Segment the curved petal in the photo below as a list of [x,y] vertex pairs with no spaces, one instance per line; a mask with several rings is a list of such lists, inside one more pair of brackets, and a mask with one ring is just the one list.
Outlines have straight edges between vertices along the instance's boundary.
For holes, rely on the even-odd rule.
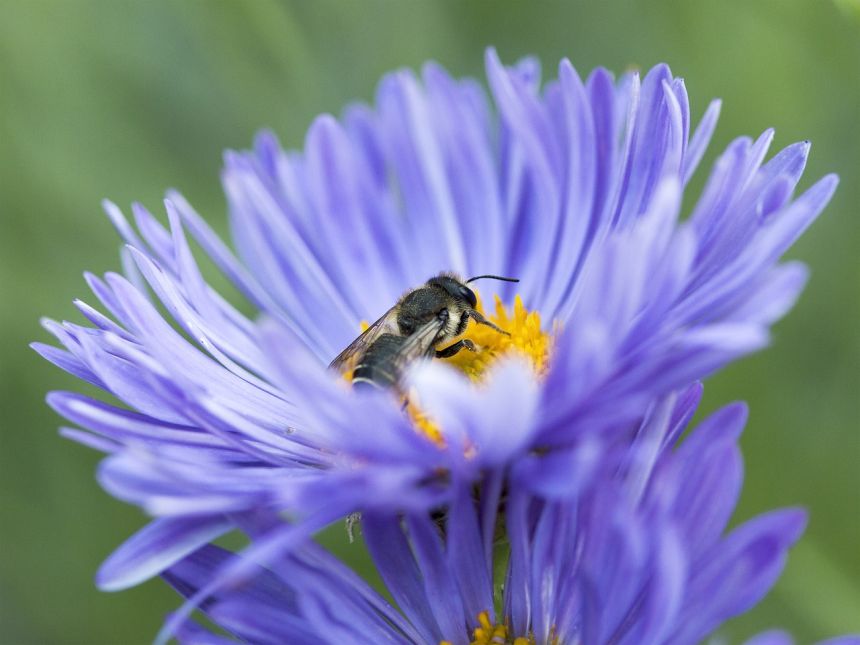
[[224,516],[219,515],[204,518],[192,517],[168,518],[156,519],[125,542],[102,564],[96,577],[97,586],[104,591],[115,591],[131,587],[159,574],[201,547],[230,530],[234,524]]

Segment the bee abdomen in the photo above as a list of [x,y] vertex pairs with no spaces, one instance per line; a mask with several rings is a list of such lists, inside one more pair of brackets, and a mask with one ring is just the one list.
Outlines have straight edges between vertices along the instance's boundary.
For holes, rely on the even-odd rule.
[[368,348],[353,371],[352,382],[354,386],[364,385],[370,385],[381,388],[386,388],[396,385],[400,375],[396,366],[396,359],[400,349],[406,339],[402,336],[390,334],[383,334],[372,344]]

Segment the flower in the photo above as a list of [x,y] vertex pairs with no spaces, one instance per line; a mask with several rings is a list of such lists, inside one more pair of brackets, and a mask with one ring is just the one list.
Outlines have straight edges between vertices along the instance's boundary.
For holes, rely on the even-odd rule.
[[[619,80],[599,68],[583,82],[567,60],[559,66],[559,78],[541,87],[533,60],[506,70],[491,49],[486,59],[495,113],[475,81],[455,81],[434,64],[424,68],[423,84],[407,71],[383,79],[374,108],[352,106],[341,121],[323,115],[311,127],[303,154],[283,152],[271,134],[261,134],[252,153],[228,153],[223,177],[237,258],[177,192],[166,199],[167,229],[140,205],[133,205],[136,231],[115,205],[106,202],[106,211],[124,240],[124,275],[86,276],[107,315],[85,303],[75,303],[90,324],[45,322],[65,349],[35,344],[42,356],[114,397],[120,404],[69,392],[50,393],[49,403],[75,426],[62,434],[108,453],[97,474],[104,489],[156,517],[103,564],[97,583],[104,589],[121,589],[158,574],[217,537],[263,512],[296,521],[271,523],[244,563],[275,561],[323,526],[360,509],[366,513],[423,513],[451,500],[452,492],[493,472],[501,481],[518,473],[526,495],[574,498],[588,481],[591,451],[630,437],[654,403],[767,342],[769,326],[789,309],[806,280],[802,265],[777,261],[828,202],[837,181],[830,175],[793,197],[810,146],[803,141],[764,161],[773,133],[735,140],[714,164],[703,193],[684,220],[681,198],[714,130],[720,103],[712,102],[693,135],[685,86],[663,65]],[[517,276],[520,284],[498,286],[499,318],[516,333],[488,335],[464,369],[478,384],[448,364],[418,365],[405,376],[411,410],[390,392],[356,393],[325,366],[357,335],[362,321],[373,320],[395,303],[398,295],[444,270]],[[247,318],[204,281],[185,236],[186,230],[259,314]]]
[[[801,534],[806,520],[803,510],[785,509],[764,514],[725,532],[741,489],[743,475],[738,439],[747,415],[744,404],[729,405],[706,419],[676,448],[674,444],[696,404],[696,387],[679,399],[673,397],[654,406],[632,440],[594,450],[590,456],[597,474],[574,497],[534,497],[513,474],[504,497],[503,512],[498,514],[500,490],[489,478],[481,482],[482,497],[476,503],[472,485],[459,486],[444,519],[424,513],[373,512],[362,519],[364,538],[383,581],[399,612],[342,563],[318,545],[306,545],[256,571],[241,584],[206,597],[202,610],[220,627],[248,642],[333,643],[507,644],[516,645],[591,643],[699,643],[730,618],[751,608],[768,592],[784,565],[787,550]],[[193,597],[225,567],[243,561],[227,551],[208,544],[169,568],[162,576],[183,595]],[[202,642],[202,628],[190,622],[180,628],[180,639]],[[510,542],[498,542],[498,527],[503,524]]]

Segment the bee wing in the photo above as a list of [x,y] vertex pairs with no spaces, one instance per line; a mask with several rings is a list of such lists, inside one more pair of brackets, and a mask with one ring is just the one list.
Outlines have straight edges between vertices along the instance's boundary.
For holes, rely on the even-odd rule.
[[432,355],[436,339],[447,323],[448,319],[448,311],[443,309],[433,320],[429,321],[414,331],[402,344],[394,360],[394,367],[397,374],[402,374],[408,365],[417,359],[427,357]]
[[329,369],[335,369],[344,373],[352,360],[357,358],[380,336],[385,333],[399,335],[399,330],[396,323],[397,313],[397,306],[390,309],[373,323],[336,357],[332,361],[329,365]]

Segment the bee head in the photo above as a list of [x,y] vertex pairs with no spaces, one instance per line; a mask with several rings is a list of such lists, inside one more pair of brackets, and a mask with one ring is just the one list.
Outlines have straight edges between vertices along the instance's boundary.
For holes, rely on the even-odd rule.
[[446,291],[453,298],[467,302],[470,308],[474,308],[477,304],[477,300],[475,292],[457,279],[447,275],[440,275],[429,280],[427,284],[440,287]]

